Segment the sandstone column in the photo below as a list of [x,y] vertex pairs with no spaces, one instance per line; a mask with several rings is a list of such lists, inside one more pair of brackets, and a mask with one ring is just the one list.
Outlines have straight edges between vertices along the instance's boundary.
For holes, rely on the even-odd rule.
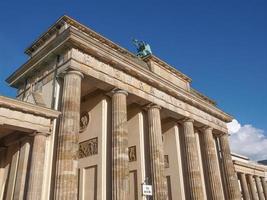
[[266,177],[261,177],[261,180],[264,194],[264,195],[267,200],[267,184],[265,178]]
[[265,200],[262,186],[260,178],[257,176],[255,176],[255,180],[257,188],[259,200]]
[[128,141],[127,118],[127,92],[119,89],[114,89],[112,97],[112,200],[125,200],[128,198],[129,190],[129,176]]
[[247,182],[246,177],[244,173],[239,173],[240,180],[242,191],[243,199],[246,200],[250,200],[250,196]]
[[7,158],[9,163],[8,172],[8,178],[7,180],[5,192],[4,199],[6,199],[8,200],[13,198],[14,186],[16,181],[17,169],[18,162],[19,156],[19,141],[15,141],[17,142],[12,143],[12,145],[8,146]]
[[203,148],[204,160],[203,164],[206,166],[204,167],[207,177],[207,185],[209,189],[207,193],[209,193],[206,195],[210,198],[208,199],[218,200],[222,200],[224,199],[222,182],[221,181],[219,167],[217,159],[217,154],[213,136],[212,132],[212,128],[208,127],[204,127],[202,132],[204,133],[200,134],[203,144]]
[[73,200],[77,199],[78,191],[78,150],[79,146],[78,141],[78,136],[80,125],[80,109],[81,87],[81,80],[83,77],[82,73],[75,71],[67,71],[64,77],[64,80],[62,102],[62,106],[61,111],[62,113],[58,138],[56,172],[55,199]]
[[7,152],[8,148],[6,147],[4,147],[0,146],[0,198],[1,200],[3,199],[4,191],[7,179],[8,164],[7,159]]
[[166,200],[167,198],[167,190],[166,179],[164,175],[164,157],[162,135],[161,123],[160,112],[160,107],[154,104],[152,104],[148,106],[148,122],[149,136],[150,156],[151,174],[152,178],[153,194],[153,199],[156,200]]
[[219,137],[222,161],[222,166],[224,171],[225,185],[225,189],[229,200],[240,200],[241,196],[237,177],[235,171],[234,166],[232,160],[231,153],[228,140],[228,134],[225,134],[220,137]]
[[46,139],[46,135],[48,134],[42,133],[36,133],[33,140],[32,149],[31,162],[29,174],[28,187],[27,196],[27,200],[41,200],[43,182],[43,178],[44,174],[43,175],[44,165],[45,155]]
[[253,200],[258,200],[258,198],[255,186],[255,181],[254,183],[252,175],[248,174],[247,175],[247,179],[249,186],[251,194]]
[[199,160],[198,156],[196,140],[194,130],[193,121],[195,120],[189,119],[184,119],[183,122],[184,142],[183,146],[184,150],[185,162],[185,176],[184,176],[187,180],[185,181],[186,187],[185,187],[187,191],[186,190],[187,199],[193,200],[198,199],[204,199],[203,188],[202,186],[201,175],[199,164]]
[[16,182],[14,191],[14,195],[13,198],[17,200],[22,200],[25,198],[24,195],[26,183],[25,184],[26,179],[28,164],[30,149],[31,137],[27,136],[20,142],[20,153],[17,170]]

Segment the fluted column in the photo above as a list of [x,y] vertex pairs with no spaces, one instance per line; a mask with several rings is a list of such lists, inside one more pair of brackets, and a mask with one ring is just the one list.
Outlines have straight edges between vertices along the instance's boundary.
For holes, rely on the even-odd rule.
[[264,195],[267,200],[267,184],[265,178],[266,177],[261,177],[261,180],[264,194]]
[[160,113],[160,107],[154,104],[152,104],[148,106],[148,120],[149,138],[151,169],[152,182],[153,190],[153,199],[156,200],[166,200],[167,198],[167,190],[166,179],[164,175],[164,154],[162,136],[161,122]]
[[251,194],[253,200],[258,200],[257,191],[256,192],[255,181],[254,183],[252,175],[248,174],[246,175],[247,177],[247,182],[248,180],[249,187]]
[[184,177],[188,179],[185,181],[187,192],[186,191],[187,199],[193,200],[198,199],[204,199],[203,188],[202,186],[201,175],[199,164],[199,160],[196,141],[194,130],[193,121],[195,120],[189,119],[185,119],[184,121],[183,119],[184,144],[183,144],[185,160],[185,172],[186,172]]
[[56,176],[55,195],[55,199],[73,200],[77,199],[78,191],[78,150],[79,146],[78,141],[78,136],[80,125],[79,126],[80,118],[80,109],[81,87],[81,80],[83,76],[81,72],[75,71],[68,71],[64,76],[64,80],[61,113],[62,111],[59,134],[58,135],[57,157],[56,166]]
[[117,89],[113,91],[112,100],[112,200],[127,200],[129,193],[129,179],[128,146],[128,141],[127,118],[127,92],[123,90]]
[[258,193],[259,200],[265,200],[262,186],[260,178],[257,176],[255,176],[255,180]]
[[248,185],[245,174],[243,173],[239,173],[240,180],[242,192],[242,195],[244,200],[250,200],[249,189],[248,190]]
[[205,165],[204,170],[205,168],[205,173],[207,176],[207,185],[209,189],[209,192],[207,192],[208,199],[218,200],[222,200],[224,199],[222,182],[221,181],[219,167],[217,159],[217,154],[213,136],[212,132],[212,128],[208,127],[204,127],[202,132],[204,133],[200,134],[203,145],[204,162],[202,163]]
[[222,166],[224,171],[225,185],[225,189],[229,200],[240,200],[241,196],[241,193],[239,187],[237,176],[235,172],[235,171],[231,155],[230,146],[229,148],[228,134],[225,134],[220,137],[219,137],[221,152],[222,162]]
[[36,133],[33,140],[32,149],[31,162],[29,174],[28,187],[27,196],[26,200],[39,200],[41,199],[43,183],[43,179],[44,173],[43,175],[45,157],[46,137],[47,134],[41,133]]
[[7,171],[8,167],[7,160],[7,156],[8,148],[6,147],[0,146],[0,198],[1,200],[3,199],[4,191],[7,180],[7,173],[8,175]]
[[8,177],[5,190],[4,198],[5,200],[9,200],[13,199],[13,189],[16,181],[17,169],[18,162],[19,158],[19,141],[15,141],[13,144],[8,147],[7,157],[9,165],[8,169],[7,167],[8,173]]
[[25,196],[26,176],[27,174],[29,155],[30,151],[31,141],[32,138],[28,136],[27,136],[21,141],[20,142],[20,152],[19,159],[18,163],[17,170],[16,182],[14,190],[14,194],[13,198],[17,200],[22,200],[26,197]]

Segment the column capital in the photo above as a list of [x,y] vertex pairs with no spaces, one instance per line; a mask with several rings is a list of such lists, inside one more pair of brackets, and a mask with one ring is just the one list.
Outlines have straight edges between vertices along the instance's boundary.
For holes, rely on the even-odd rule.
[[160,110],[161,108],[162,107],[158,105],[153,103],[150,103],[144,106],[144,108],[148,110],[148,109],[152,108],[156,108]]
[[78,75],[82,78],[84,78],[84,75],[79,71],[74,70],[70,70],[65,73],[67,74],[73,74]]
[[193,124],[194,120],[194,119],[187,117],[184,118],[180,120],[183,122],[192,122]]
[[56,76],[61,77],[62,77],[62,78],[67,75],[72,74],[80,76],[83,80],[84,76],[82,72],[75,70],[67,70],[62,72],[61,72]]
[[47,132],[43,132],[35,131],[35,132],[28,135],[28,136],[33,137],[38,135],[42,135],[47,137],[47,136],[51,135],[51,134]]
[[211,130],[212,132],[213,128],[207,125],[205,125],[200,128],[202,131]]
[[112,95],[117,94],[123,94],[127,96],[128,96],[128,92],[125,90],[118,88],[114,88],[111,92]]
[[218,138],[219,137],[227,136],[227,138],[230,134],[229,133],[221,132],[222,133],[218,134]]

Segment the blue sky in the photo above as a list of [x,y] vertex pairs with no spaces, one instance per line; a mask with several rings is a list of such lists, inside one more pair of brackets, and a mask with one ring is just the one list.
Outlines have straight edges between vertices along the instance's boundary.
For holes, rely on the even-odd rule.
[[267,130],[267,22],[267,1],[154,1],[71,1],[0,1],[0,18],[1,22],[0,35],[0,94],[13,97],[16,93],[6,85],[5,78],[18,67],[28,59],[23,52],[33,41],[63,14],[69,15],[131,51],[136,51],[130,40],[134,37],[146,41],[151,45],[153,53],[192,78],[194,87],[203,93],[217,101],[218,106],[235,117],[241,125],[250,124],[258,129],[263,129],[265,135]]

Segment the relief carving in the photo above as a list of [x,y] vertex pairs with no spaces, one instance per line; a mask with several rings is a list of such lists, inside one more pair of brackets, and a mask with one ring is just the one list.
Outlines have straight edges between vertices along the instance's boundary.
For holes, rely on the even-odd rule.
[[136,146],[132,146],[128,148],[128,152],[129,162],[132,162],[137,160],[136,155]]
[[143,82],[139,82],[139,89],[144,90],[144,83]]
[[92,57],[85,55],[84,56],[84,62],[85,64],[89,64],[93,61]]
[[154,88],[150,86],[150,94],[155,95],[155,89]]
[[79,158],[82,158],[90,156],[95,155],[98,153],[98,138],[96,137],[80,143],[79,146]]
[[165,168],[169,168],[169,159],[168,155],[164,155],[164,166]]
[[81,114],[80,121],[80,132],[83,132],[87,127],[89,123],[89,116],[88,112],[84,112]]
[[118,79],[120,78],[120,74],[119,70],[115,69],[114,70],[114,74],[115,78],[119,78]]

